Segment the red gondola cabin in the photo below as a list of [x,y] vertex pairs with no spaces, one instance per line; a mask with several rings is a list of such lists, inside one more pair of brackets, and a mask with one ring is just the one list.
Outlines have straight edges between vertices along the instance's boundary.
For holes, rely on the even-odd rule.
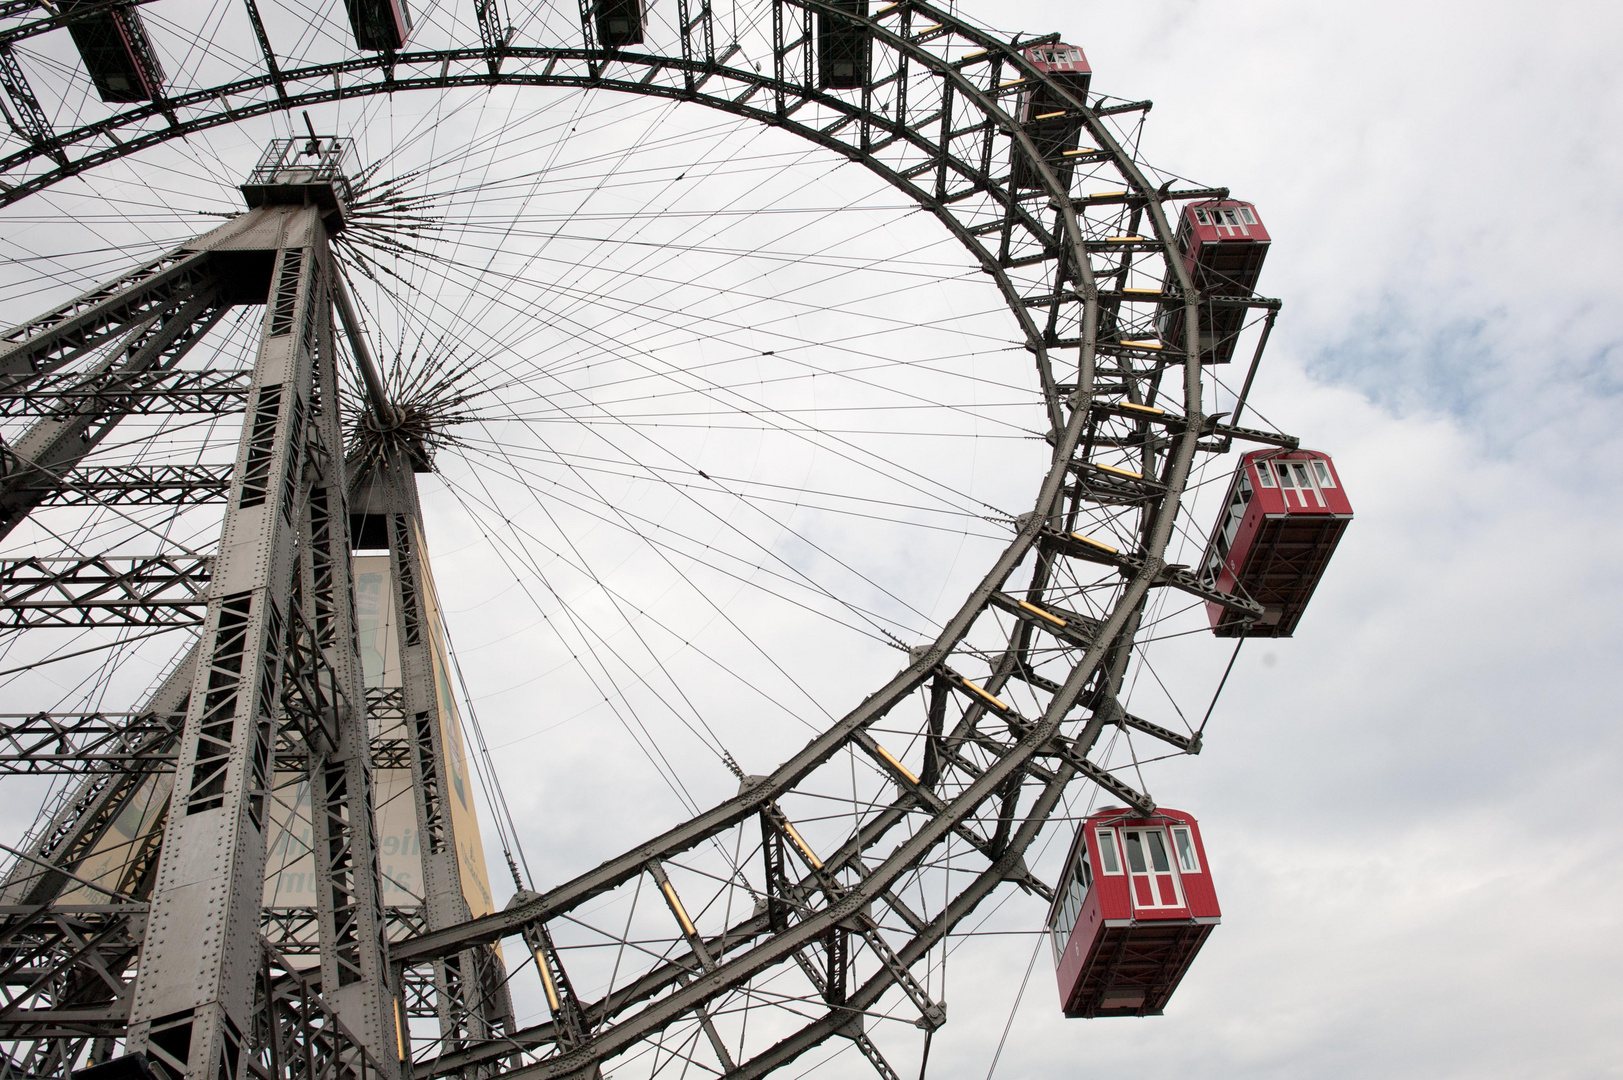
[[1212,602],[1207,605],[1211,624],[1217,636],[1290,637],[1354,512],[1329,456],[1313,451],[1262,450],[1245,455],[1232,481],[1222,516],[1214,527],[1202,566],[1201,580],[1206,586],[1254,600],[1266,610],[1260,621],[1246,623],[1241,613]]
[[1162,807],[1146,818],[1120,808],[1109,808],[1089,816],[1077,834],[1048,922],[1055,958],[1063,1014],[1072,1018],[1160,1015],[1212,928],[1220,922],[1220,912],[1197,822],[1190,814]]
[[[1039,83],[1023,95],[1020,108],[1022,125],[1043,158],[1055,172],[1062,186],[1069,190],[1074,164],[1066,152],[1078,148],[1083,124],[1081,118],[1044,84]],[[1024,54],[1036,69],[1046,74],[1077,98],[1085,101],[1091,78],[1091,68],[1081,47],[1058,43],[1026,49]],[[1018,189],[1041,188],[1040,175],[1017,144],[1012,152],[1012,186]]]
[[[1215,200],[1189,205],[1182,212],[1177,240],[1194,287],[1206,298],[1200,309],[1200,346],[1202,362],[1225,363],[1230,360],[1250,308],[1234,301],[1252,298],[1271,240],[1252,203],[1229,200]],[[1164,304],[1158,315],[1158,329],[1163,343],[1176,349],[1184,346],[1184,307],[1180,297]],[[1176,282],[1169,273],[1163,292],[1173,293]]]

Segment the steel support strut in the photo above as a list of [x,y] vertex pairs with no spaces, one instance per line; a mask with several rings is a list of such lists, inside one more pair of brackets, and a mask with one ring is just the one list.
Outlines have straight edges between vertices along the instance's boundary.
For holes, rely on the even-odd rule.
[[[255,979],[262,967],[260,928],[273,746],[293,622],[306,614],[301,567],[316,542],[299,543],[315,492],[343,488],[331,346],[321,347],[329,270],[325,230],[315,208],[277,207],[256,212],[263,218],[281,218],[248,411],[243,428],[179,752],[174,790],[136,980],[128,1041],[175,1077],[232,1080],[243,1075],[253,1026]],[[368,968],[376,980],[342,1019],[361,1042],[350,1055],[392,1061],[383,1037],[381,918],[368,920],[378,903],[359,879],[376,880],[364,776],[350,788],[351,762],[366,770],[364,714],[357,707],[341,717],[337,745],[312,740],[312,769],[321,769],[324,786],[323,825],[333,840],[326,878],[341,861],[345,878],[323,904],[323,968],[336,967],[345,937],[337,923],[358,920],[355,969]],[[336,689],[359,669],[346,619],[328,611]],[[347,565],[347,542],[326,536],[325,555]],[[348,700],[361,701],[357,686]]]
[[[421,850],[424,917],[429,931],[464,923],[471,917],[451,800],[458,797],[450,770],[461,767],[460,750],[446,744],[460,736],[453,707],[443,704],[450,694],[449,671],[432,592],[415,474],[407,447],[395,442],[381,459],[366,463],[366,472],[355,479],[350,503],[353,513],[383,520],[389,550],[391,587],[388,601],[394,610],[401,685],[401,717],[408,746],[417,826]],[[488,978],[495,954],[485,945],[474,944],[431,960],[441,1053],[496,1038],[512,1028],[512,1009],[504,978]]]

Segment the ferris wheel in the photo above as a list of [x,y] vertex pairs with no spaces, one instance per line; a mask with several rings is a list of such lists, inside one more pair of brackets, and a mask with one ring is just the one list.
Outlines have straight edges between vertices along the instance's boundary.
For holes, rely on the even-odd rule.
[[[1137,150],[1150,104],[1102,95],[1077,44],[992,30],[919,0],[584,1],[577,7],[350,0],[342,9],[211,2],[37,4],[0,3],[0,81],[10,133],[0,148],[0,324],[0,597],[0,772],[30,807],[0,883],[0,1075],[124,1077],[758,1075],[839,1055],[887,1078],[927,1067],[953,953],[998,911],[1054,950],[1066,1013],[1086,1017],[1160,1012],[1217,917],[1198,825],[1151,798],[1145,766],[1195,753],[1234,652],[1210,638],[1290,635],[1352,512],[1329,459],[1266,425],[1248,399],[1279,305],[1255,291],[1270,239],[1258,207],[1149,165]],[[502,713],[506,743],[490,746],[479,713]]]

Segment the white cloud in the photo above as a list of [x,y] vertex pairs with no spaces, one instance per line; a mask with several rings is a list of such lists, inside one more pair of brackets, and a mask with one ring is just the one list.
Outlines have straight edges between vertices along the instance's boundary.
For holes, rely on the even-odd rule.
[[[998,1076],[1615,1076],[1619,1041],[1620,750],[1617,414],[1620,394],[1618,131],[1623,82],[1612,56],[1623,16],[1609,5],[1022,4],[968,6],[970,16],[1085,45],[1099,91],[1156,99],[1143,142],[1148,160],[1254,200],[1276,239],[1262,286],[1287,304],[1252,404],[1271,421],[1333,454],[1359,513],[1295,641],[1248,643],[1214,716],[1203,756],[1147,771],[1154,794],[1201,816],[1226,918],[1162,1019],[1063,1021],[1046,951],[1038,956]],[[686,582],[612,524],[549,505],[619,594],[647,612],[641,641],[577,566],[527,490],[491,481],[503,514],[527,515],[525,598],[475,521],[436,479],[426,483],[431,545],[449,617],[533,866],[544,885],[594,865],[682,813],[570,652],[593,646],[657,686],[668,666],[749,771],[762,771],[802,744],[822,715],[794,682],[837,715],[897,666],[898,652],[802,611],[770,605],[760,587],[801,570],[849,600],[902,619],[904,608],[694,475],[829,488],[879,482],[832,453],[739,433],[665,430],[632,452],[681,472],[681,487],[593,475],[607,499],[666,529],[691,529]],[[948,328],[925,339],[891,333],[852,348],[984,353],[906,387],[981,406],[1031,379],[1025,356],[966,335],[989,324],[960,315],[992,304],[978,274],[919,290],[906,312],[862,300],[861,274],[719,259],[662,267],[671,276],[700,265],[735,289],[677,312],[739,321],[722,342],[655,341],[681,363],[755,364],[763,401],[794,404],[801,387],[770,389],[772,377],[805,373],[755,355],[899,316]],[[892,526],[774,506],[772,512],[835,554],[862,554],[876,581],[937,619],[989,561],[989,541],[919,531],[932,499],[899,484],[871,489],[908,506]],[[1026,936],[966,940],[948,966],[949,1025],[933,1043],[931,1078],[984,1077],[1031,952]],[[1000,509],[1025,509],[1031,447],[988,439],[929,443],[865,442]],[[875,212],[873,230],[821,221],[808,241],[771,218],[749,239],[804,252],[848,229],[854,252],[911,251],[934,233],[920,221]],[[734,783],[706,749],[645,693],[642,712],[701,805],[730,794]],[[1197,636],[1168,643],[1155,661],[1182,701],[1204,699],[1228,655],[1226,644]],[[836,207],[875,190],[852,170],[808,166],[803,202]],[[707,571],[696,553],[747,524],[764,544],[731,578]],[[555,449],[596,454],[624,433],[571,429],[550,417],[535,422]],[[1040,905],[1017,897],[987,927],[1032,929]],[[748,177],[682,196],[690,209],[727,205]],[[562,279],[587,245],[548,248],[556,263],[510,264]],[[836,382],[816,389],[821,424],[859,396]],[[809,288],[851,304],[839,319],[793,304]],[[592,308],[582,319],[627,334],[633,322]],[[596,130],[580,135],[579,158],[615,145]],[[868,1067],[845,1053],[823,1075],[865,1075]],[[783,676],[752,658],[751,642],[789,663]],[[255,140],[222,132],[220,140],[247,163]],[[414,100],[403,94],[392,122],[409,131]],[[979,407],[958,430],[997,432]],[[760,153],[782,153],[788,141],[763,136]]]

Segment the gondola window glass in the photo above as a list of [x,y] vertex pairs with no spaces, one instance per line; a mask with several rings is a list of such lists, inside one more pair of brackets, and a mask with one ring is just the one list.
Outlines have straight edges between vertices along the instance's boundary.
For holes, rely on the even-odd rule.
[[1199,865],[1196,856],[1191,833],[1189,829],[1184,827],[1174,827],[1172,831],[1173,841],[1178,858],[1180,871],[1193,873],[1199,871]]
[[1157,872],[1165,872],[1170,870],[1170,862],[1166,848],[1163,834],[1158,830],[1152,830],[1145,834],[1152,865]]
[[1139,874],[1146,873],[1147,867],[1139,832],[1128,832],[1124,834],[1128,865],[1131,872]]
[[1115,837],[1112,830],[1100,829],[1097,833],[1102,872],[1106,874],[1121,874],[1121,868],[1117,851]]

